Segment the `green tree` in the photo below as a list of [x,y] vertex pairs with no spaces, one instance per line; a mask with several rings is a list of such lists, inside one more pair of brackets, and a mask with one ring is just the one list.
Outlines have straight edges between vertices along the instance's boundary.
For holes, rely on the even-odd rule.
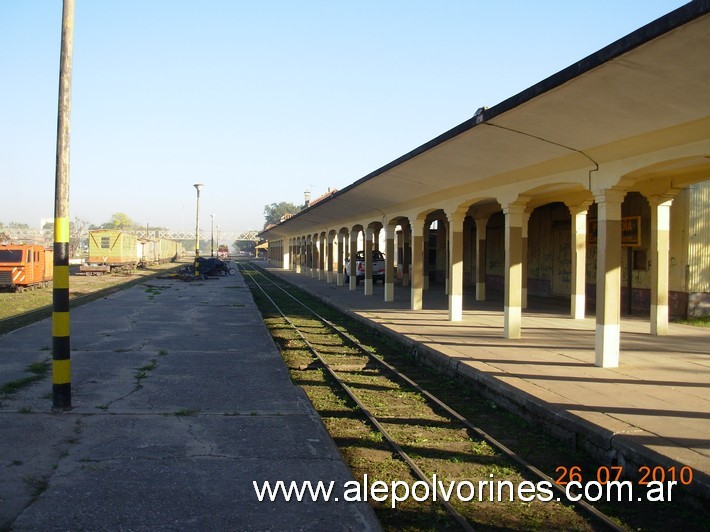
[[125,213],[120,212],[114,213],[111,217],[111,221],[103,224],[101,228],[110,229],[128,229],[133,228],[135,224],[132,219],[128,217]]
[[264,215],[265,219],[264,228],[272,224],[278,224],[284,215],[290,214],[292,215],[298,213],[301,209],[301,207],[288,202],[281,202],[279,203],[273,203],[264,207]]
[[255,254],[255,250],[256,242],[249,240],[235,240],[233,245],[237,253],[242,252],[246,252],[253,255]]

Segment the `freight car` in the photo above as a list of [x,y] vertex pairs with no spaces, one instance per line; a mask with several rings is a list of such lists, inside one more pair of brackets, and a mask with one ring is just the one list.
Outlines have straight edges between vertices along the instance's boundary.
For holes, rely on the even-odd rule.
[[53,277],[53,250],[37,245],[20,244],[16,245],[0,245],[0,288],[9,288],[14,291],[20,292],[26,289],[31,289],[48,286]]
[[183,246],[181,242],[163,238],[153,239],[139,238],[137,247],[138,261],[138,267],[146,267],[154,264],[158,264],[176,261],[180,259],[184,252]]
[[80,267],[80,272],[90,275],[98,275],[123,271],[132,271],[138,263],[137,244],[137,235],[119,230],[107,229],[89,230],[89,254],[87,263]]
[[135,234],[121,230],[107,229],[89,230],[89,256],[86,264],[80,266],[80,272],[89,275],[98,275],[126,271],[132,271],[136,266],[144,267],[154,264],[169,262],[179,259],[183,252],[182,243],[162,238],[154,239],[138,238]]

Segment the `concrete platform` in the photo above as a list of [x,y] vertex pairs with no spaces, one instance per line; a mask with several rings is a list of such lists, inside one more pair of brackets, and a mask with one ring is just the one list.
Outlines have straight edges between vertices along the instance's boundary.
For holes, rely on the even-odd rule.
[[[380,530],[379,524],[367,503],[258,501],[252,481],[334,481],[334,496],[343,491],[339,487],[352,478],[337,449],[305,395],[295,387],[240,275],[190,283],[158,279],[71,310],[73,410],[58,414],[51,413],[51,377],[0,399],[0,529],[22,530]],[[27,365],[50,359],[51,323],[47,320],[0,337],[0,385],[28,376]]]
[[464,294],[464,321],[448,322],[448,299],[440,286],[424,291],[424,311],[409,311],[409,287],[395,286],[395,302],[384,303],[384,286],[376,283],[373,296],[364,296],[362,283],[355,292],[307,275],[277,269],[262,263],[265,267],[330,303],[405,341],[420,357],[474,381],[508,408],[533,421],[545,423],[549,430],[573,446],[583,447],[604,463],[622,465],[633,473],[643,466],[693,467],[694,480],[690,488],[702,498],[710,499],[710,329],[671,324],[668,337],[650,336],[648,321],[640,318],[622,318],[620,367],[612,369],[594,367],[594,316],[579,320],[570,319],[566,302],[530,299],[530,308],[524,311],[522,339],[503,339],[503,301],[476,302],[473,293]]

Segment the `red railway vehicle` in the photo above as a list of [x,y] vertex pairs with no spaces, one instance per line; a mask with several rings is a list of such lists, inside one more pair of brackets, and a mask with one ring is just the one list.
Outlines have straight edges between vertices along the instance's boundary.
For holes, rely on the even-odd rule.
[[15,291],[20,291],[48,286],[53,277],[53,250],[37,245],[20,244],[14,245],[0,245],[0,288],[9,288]]

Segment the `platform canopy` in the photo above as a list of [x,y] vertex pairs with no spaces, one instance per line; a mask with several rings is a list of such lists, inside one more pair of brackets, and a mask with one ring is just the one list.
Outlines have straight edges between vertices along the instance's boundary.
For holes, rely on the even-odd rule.
[[[261,238],[276,239],[336,226],[343,220],[377,218],[376,212],[393,212],[401,205],[414,206],[465,192],[531,180],[536,177],[578,170],[588,172],[608,162],[631,157],[645,152],[707,139],[710,131],[710,1],[692,2],[647,25],[516,95],[490,108],[478,110],[472,118],[335,193],[329,198],[262,232]],[[658,169],[659,176],[673,175],[673,185],[679,188],[710,174],[710,153]],[[556,191],[539,189],[541,197]]]

